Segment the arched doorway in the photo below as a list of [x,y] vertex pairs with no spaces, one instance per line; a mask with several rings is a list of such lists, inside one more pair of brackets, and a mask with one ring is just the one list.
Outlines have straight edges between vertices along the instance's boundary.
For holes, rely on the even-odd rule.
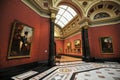
[[81,18],[76,11],[75,9],[74,11],[75,7],[73,9],[72,6],[63,4],[61,4],[57,7],[59,7],[59,10],[56,16],[55,25],[54,33],[56,45],[56,57],[59,59],[56,59],[62,62],[75,61],[79,61],[83,59],[81,59],[82,57],[82,42],[81,31],[80,27],[79,22]]

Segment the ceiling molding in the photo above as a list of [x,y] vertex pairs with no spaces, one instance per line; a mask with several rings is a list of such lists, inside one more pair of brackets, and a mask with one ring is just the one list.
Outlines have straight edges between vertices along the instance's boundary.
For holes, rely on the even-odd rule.
[[29,7],[39,15],[43,17],[50,18],[50,14],[45,12],[44,11],[39,9],[37,6],[37,5],[34,4],[33,0],[21,0],[23,3]]
[[76,34],[81,34],[81,30],[80,30],[76,32],[75,33],[70,35],[71,36],[65,37],[64,38],[64,39],[68,39],[72,37],[78,35]]
[[117,24],[120,23],[120,15],[119,17],[107,19],[103,19],[99,20],[91,21],[89,27],[95,27],[107,25]]
[[92,22],[89,18],[85,19],[84,18],[81,22],[80,20],[80,24],[79,22],[81,28],[86,26],[91,27],[95,27],[107,25],[117,24],[120,23],[120,16],[116,16],[118,17],[106,18],[104,18],[96,20],[92,20]]

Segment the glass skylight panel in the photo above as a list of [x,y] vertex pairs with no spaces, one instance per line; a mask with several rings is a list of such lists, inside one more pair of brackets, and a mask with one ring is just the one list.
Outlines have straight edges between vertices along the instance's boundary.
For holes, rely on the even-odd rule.
[[61,20],[58,21],[65,25],[65,23]]
[[66,22],[63,20],[60,21],[65,23],[64,24],[65,26],[68,22],[67,20]]
[[60,19],[63,23],[64,22],[65,25],[68,21],[63,17],[61,17]]
[[58,19],[62,16],[58,15],[57,14],[56,19]]
[[72,8],[66,5],[61,5],[60,7],[59,5],[59,10],[56,16],[56,18],[55,23],[62,27],[63,28],[68,22],[69,24],[69,21],[73,18],[75,18],[73,17],[77,15],[77,14]]
[[73,17],[68,11],[67,11],[66,11],[63,16],[66,18],[68,18],[66,19],[70,21]]
[[74,16],[78,14],[70,7],[68,7],[67,11],[68,11]]
[[63,9],[59,9],[58,14],[62,14],[61,15],[63,14],[65,10]]
[[60,22],[56,23],[62,27],[66,26],[65,25],[59,21]]

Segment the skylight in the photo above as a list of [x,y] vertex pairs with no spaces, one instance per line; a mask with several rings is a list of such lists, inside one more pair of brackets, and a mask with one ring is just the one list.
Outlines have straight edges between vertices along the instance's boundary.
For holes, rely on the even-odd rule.
[[74,18],[77,14],[72,8],[66,5],[60,5],[59,8],[59,10],[56,16],[55,24],[56,23],[57,24],[62,28],[68,23],[69,23],[70,20]]

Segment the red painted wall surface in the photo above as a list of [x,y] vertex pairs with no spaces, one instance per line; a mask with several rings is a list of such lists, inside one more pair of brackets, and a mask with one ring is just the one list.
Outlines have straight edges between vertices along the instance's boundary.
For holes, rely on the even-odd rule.
[[63,54],[64,52],[64,40],[56,40],[58,39],[55,40],[56,44],[56,53],[59,54]]
[[[77,34],[68,38],[64,40],[64,54],[69,54],[73,55],[82,56],[82,49],[81,51],[82,47],[82,43],[81,34],[80,32],[79,34]],[[67,42],[71,42],[71,49],[73,50],[75,48],[74,44],[74,40],[77,40],[75,39],[80,39],[81,41],[81,45],[80,43],[81,47],[80,46],[81,53],[73,53],[75,52],[70,53],[66,53],[67,46]]]
[[[0,40],[1,38],[0,43],[0,68],[4,68],[18,65],[29,63],[36,61],[42,60],[46,60],[48,59],[49,39],[49,19],[41,17],[28,7],[24,4],[20,1],[22,0],[2,0],[0,3]],[[10,34],[11,26],[13,22],[16,19],[34,28],[34,34],[32,43],[31,52],[31,57],[29,58],[27,58],[13,59],[9,60],[7,59],[7,55],[9,43]],[[47,50],[47,52],[44,51]]]
[[[89,37],[90,51],[92,57],[101,58],[115,58],[120,57],[120,24],[115,24],[117,25],[109,25],[97,27],[91,27],[88,29]],[[114,54],[102,54],[100,48],[100,43],[99,38],[102,37],[106,37],[104,36],[108,36],[112,37],[113,42],[113,46]]]

